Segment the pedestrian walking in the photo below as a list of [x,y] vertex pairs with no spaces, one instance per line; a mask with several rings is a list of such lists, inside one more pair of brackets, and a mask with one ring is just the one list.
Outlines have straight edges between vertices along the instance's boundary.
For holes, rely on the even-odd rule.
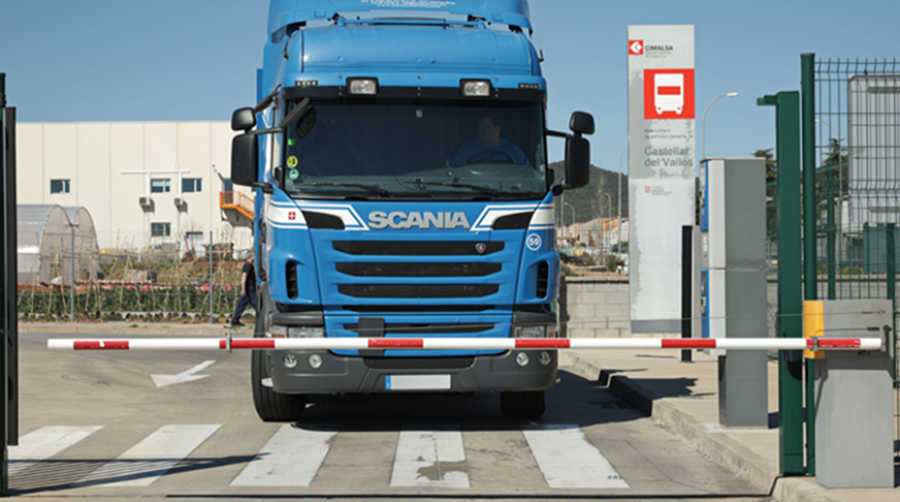
[[244,326],[240,321],[241,316],[248,305],[251,305],[256,311],[256,278],[254,262],[254,255],[251,253],[249,257],[243,265],[241,279],[241,295],[232,317],[231,322],[232,326]]

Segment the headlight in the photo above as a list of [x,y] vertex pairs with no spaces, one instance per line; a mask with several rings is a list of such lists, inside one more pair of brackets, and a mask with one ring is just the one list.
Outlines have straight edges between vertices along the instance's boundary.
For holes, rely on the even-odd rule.
[[514,338],[542,338],[546,337],[546,326],[540,325],[542,326],[519,326],[515,327],[514,334]]
[[462,95],[468,97],[490,97],[491,89],[491,83],[487,80],[473,80],[469,81],[464,81],[461,83],[462,89]]
[[324,338],[324,328],[320,327],[290,327],[288,330],[288,338]]

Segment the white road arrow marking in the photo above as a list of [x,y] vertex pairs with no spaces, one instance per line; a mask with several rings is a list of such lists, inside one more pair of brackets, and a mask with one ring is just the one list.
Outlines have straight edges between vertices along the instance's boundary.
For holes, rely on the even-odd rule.
[[190,369],[175,375],[150,375],[156,386],[159,387],[198,380],[209,376],[211,375],[195,375],[193,374],[203,370],[215,363],[215,360],[207,360],[202,363],[197,365]]

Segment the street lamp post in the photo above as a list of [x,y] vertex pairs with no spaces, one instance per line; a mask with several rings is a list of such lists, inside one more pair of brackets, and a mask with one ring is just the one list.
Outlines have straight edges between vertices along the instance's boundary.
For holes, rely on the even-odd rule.
[[617,252],[621,254],[621,236],[622,192],[622,159],[628,148],[627,144],[620,155],[618,165],[618,196],[617,203],[618,207],[617,214]]
[[705,123],[706,115],[709,109],[713,103],[722,98],[727,97],[736,97],[740,94],[736,92],[731,92],[719,96],[712,100],[707,106],[704,112],[702,120],[702,158],[706,158],[705,151]]
[[[605,192],[601,192],[599,195],[606,196],[607,200],[607,205],[606,220],[611,219],[611,196]],[[605,235],[605,228],[601,235],[601,249],[605,248],[604,247]],[[606,221],[603,225],[605,226]]]

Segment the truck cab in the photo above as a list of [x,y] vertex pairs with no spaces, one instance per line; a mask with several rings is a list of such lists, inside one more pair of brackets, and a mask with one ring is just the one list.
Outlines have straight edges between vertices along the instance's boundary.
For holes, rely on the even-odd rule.
[[[256,337],[556,337],[558,332],[554,306],[559,284],[559,257],[555,250],[554,199],[566,189],[585,185],[589,178],[589,145],[583,135],[593,133],[593,118],[579,111],[572,115],[571,133],[548,131],[545,122],[547,94],[524,0],[458,0],[451,2],[356,0],[271,0],[263,68],[257,72],[259,105],[235,111],[232,174],[234,183],[256,187],[254,226],[258,292]],[[556,381],[556,351],[436,350],[271,350],[254,352],[252,372],[255,407],[263,421],[292,421],[301,417],[309,394],[404,392],[500,392],[501,411],[509,418],[537,418],[544,412],[544,391]],[[561,136],[566,142],[566,184],[555,183],[547,164],[547,136]]]

